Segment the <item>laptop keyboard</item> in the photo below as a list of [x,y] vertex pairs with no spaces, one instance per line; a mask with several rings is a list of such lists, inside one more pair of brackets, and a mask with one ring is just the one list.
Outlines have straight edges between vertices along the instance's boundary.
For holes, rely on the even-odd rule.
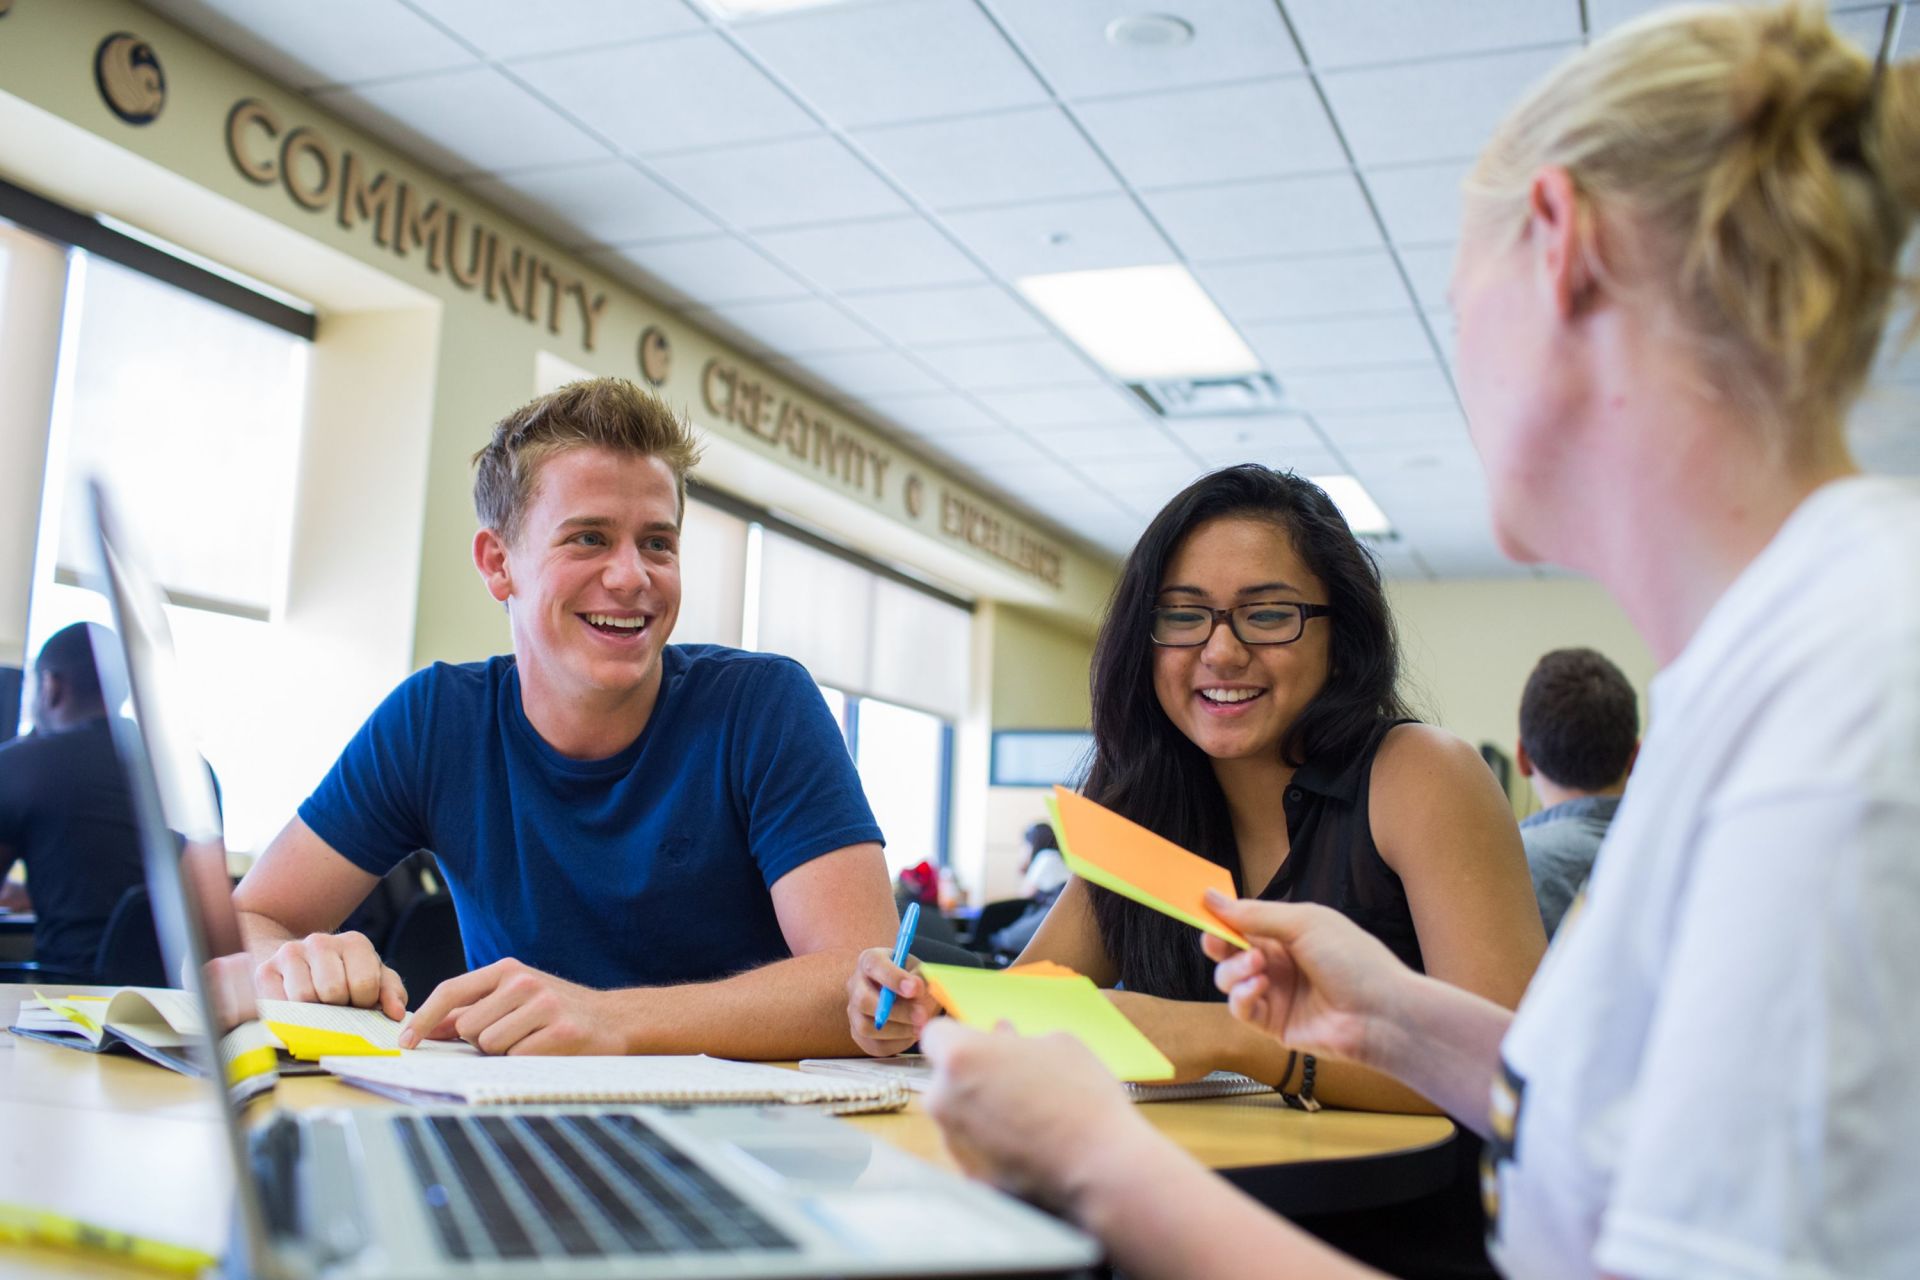
[[795,1250],[795,1242],[635,1115],[558,1113],[527,1115],[400,1115],[391,1119],[444,1254],[453,1259],[593,1258],[601,1256]]

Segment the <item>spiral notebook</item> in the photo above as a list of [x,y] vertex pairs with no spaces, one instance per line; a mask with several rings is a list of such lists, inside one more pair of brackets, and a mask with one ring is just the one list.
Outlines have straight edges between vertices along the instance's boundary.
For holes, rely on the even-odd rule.
[[322,1058],[321,1066],[347,1083],[402,1102],[418,1104],[734,1103],[815,1105],[835,1114],[896,1110],[907,1105],[909,1088],[898,1080],[845,1078],[827,1079],[772,1066],[704,1056],[524,1057],[478,1058]]
[[[919,1054],[910,1054],[887,1058],[806,1059],[799,1062],[799,1069],[804,1072],[871,1080],[893,1080],[916,1092],[929,1089],[933,1075],[931,1063]],[[1127,1082],[1124,1087],[1130,1099],[1137,1103],[1172,1101],[1272,1093],[1271,1087],[1244,1075],[1225,1071],[1217,1071],[1193,1081],[1175,1084],[1162,1084]]]

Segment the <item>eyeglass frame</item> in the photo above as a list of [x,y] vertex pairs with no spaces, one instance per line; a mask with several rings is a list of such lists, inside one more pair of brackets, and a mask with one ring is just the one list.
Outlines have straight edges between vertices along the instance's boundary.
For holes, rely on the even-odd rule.
[[[1236,641],[1250,647],[1280,646],[1295,643],[1304,636],[1307,622],[1317,617],[1332,616],[1332,606],[1289,600],[1266,600],[1249,602],[1224,608],[1195,604],[1154,605],[1149,609],[1149,639],[1158,647],[1181,648],[1203,647],[1208,644],[1224,618]],[[1241,633],[1235,616],[1237,611],[1277,605],[1289,607],[1299,611],[1299,630],[1287,640],[1249,639]],[[1211,617],[1203,637],[1191,642],[1165,642],[1153,634],[1153,622],[1163,610],[1182,610],[1208,613]]]

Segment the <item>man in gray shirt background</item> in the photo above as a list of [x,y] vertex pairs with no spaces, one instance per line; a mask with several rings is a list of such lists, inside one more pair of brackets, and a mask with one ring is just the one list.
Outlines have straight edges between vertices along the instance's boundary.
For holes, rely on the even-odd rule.
[[1545,928],[1550,939],[1585,881],[1616,810],[1638,749],[1639,727],[1635,690],[1613,662],[1589,648],[1554,650],[1538,660],[1522,694],[1517,766],[1530,780],[1544,808],[1521,822],[1521,833]]

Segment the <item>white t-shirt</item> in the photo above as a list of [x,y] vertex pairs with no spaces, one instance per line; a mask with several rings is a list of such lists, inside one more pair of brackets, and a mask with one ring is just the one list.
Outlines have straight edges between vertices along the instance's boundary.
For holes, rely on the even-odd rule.
[[1880,477],[1829,484],[1807,500],[1715,606],[1683,653],[1652,682],[1650,730],[1587,892],[1547,956],[1502,1047],[1507,1076],[1495,1093],[1493,1163],[1494,1257],[1510,1278],[1543,1277],[1920,1277],[1920,487]]

